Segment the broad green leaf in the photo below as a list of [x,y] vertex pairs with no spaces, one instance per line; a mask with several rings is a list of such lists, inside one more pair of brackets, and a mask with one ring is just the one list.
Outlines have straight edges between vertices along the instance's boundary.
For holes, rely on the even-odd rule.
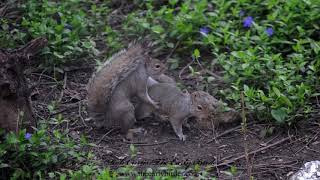
[[280,99],[281,101],[287,105],[291,107],[293,106],[291,102],[286,96],[282,95],[281,94]]
[[275,87],[272,87],[274,93],[279,97],[281,96],[281,93],[279,89]]
[[279,123],[284,123],[285,119],[287,116],[287,114],[284,110],[280,109],[274,109],[270,111],[272,112],[271,113],[274,119]]

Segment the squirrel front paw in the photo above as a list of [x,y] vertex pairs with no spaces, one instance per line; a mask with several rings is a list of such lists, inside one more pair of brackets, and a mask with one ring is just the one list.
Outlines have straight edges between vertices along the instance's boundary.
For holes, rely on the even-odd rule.
[[178,135],[179,139],[183,141],[186,141],[186,135],[181,134],[183,135]]
[[154,102],[153,104],[155,109],[157,110],[160,109],[160,103],[158,102]]

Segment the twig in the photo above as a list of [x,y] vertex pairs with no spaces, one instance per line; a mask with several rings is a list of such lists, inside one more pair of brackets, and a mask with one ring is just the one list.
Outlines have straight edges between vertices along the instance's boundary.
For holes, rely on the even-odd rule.
[[113,129],[110,130],[101,137],[95,144],[99,144],[105,137],[113,131],[115,130]]
[[79,109],[78,113],[79,111],[79,116],[82,121],[82,122],[84,125],[84,126],[88,127],[86,123],[85,122],[84,118],[82,117],[81,110],[82,103],[83,102],[79,101]]
[[224,82],[222,79],[223,78],[218,75],[203,67],[203,66],[199,61],[197,57],[196,60],[196,61],[198,65],[199,65],[203,72],[204,71],[206,73],[207,73],[214,77],[219,81]]
[[183,72],[184,72],[186,68],[190,66],[190,65],[194,62],[192,61],[190,62],[180,70],[179,75],[179,77],[182,81],[182,77],[181,76]]
[[[269,145],[258,149],[250,152],[247,154],[249,155],[257,153],[270,148],[277,145],[282,143],[290,139],[290,137],[286,137],[288,138],[285,138],[281,140]],[[245,158],[245,155],[242,155],[238,157],[232,159],[219,164],[217,165],[220,166],[224,166],[234,162],[240,159]]]
[[215,130],[215,126],[212,119],[211,118],[212,131],[213,139],[215,142],[216,144],[217,142],[217,140]]
[[7,12],[8,6],[8,4],[5,4],[0,10],[0,17],[4,17]]
[[306,149],[313,151],[317,153],[319,153],[320,156],[320,151],[318,151],[309,147],[306,147]]
[[250,165],[250,160],[248,152],[248,148],[247,135],[247,123],[245,109],[244,94],[242,90],[241,93],[241,101],[242,117],[242,127],[244,143],[244,155],[246,160],[247,172],[247,176],[250,180],[252,175],[252,170],[253,168],[251,164]]
[[127,140],[123,141],[128,144],[132,144],[136,146],[152,146],[165,144],[169,142],[170,141],[174,140],[178,140],[179,139],[175,139],[171,138],[166,141],[155,143],[149,143],[151,144],[145,143],[134,142],[126,141]]
[[47,78],[50,79],[51,79],[57,83],[59,82],[54,78],[50,76],[43,74],[45,70],[40,73],[42,74],[38,73],[31,73],[31,75],[36,75],[40,76],[38,80],[39,81],[40,81],[42,76]]
[[220,158],[219,154],[218,156],[218,151],[216,151],[216,156],[215,160],[214,165],[216,169],[217,175],[217,177],[220,177],[220,171],[218,165],[218,161]]
[[306,144],[306,145],[301,148],[297,151],[294,153],[297,154],[298,153],[309,145],[312,141],[312,140],[316,138],[320,132],[319,130]]
[[255,168],[256,167],[257,168],[272,167],[282,168],[287,167],[295,168],[300,169],[292,165],[298,164],[296,163],[299,161],[286,161],[284,162],[274,163],[270,163],[256,164]]
[[212,76],[214,77],[219,81],[224,82],[221,76],[218,75],[212,72],[207,69],[202,69],[206,72],[204,73],[207,73]]
[[78,107],[78,103],[74,103],[76,104],[70,104],[68,107],[56,112],[52,113],[49,115],[50,117],[64,112],[68,110],[70,110]]
[[58,100],[59,104],[61,102],[64,94],[64,90],[66,89],[67,79],[67,72],[65,72],[64,75],[64,82],[63,87],[61,91],[60,96]]
[[[240,124],[239,126],[237,126],[233,128],[227,130],[220,134],[216,136],[216,140],[217,139],[221,137],[234,131],[242,127]],[[206,144],[210,143],[214,141],[214,139],[210,139],[212,140],[209,140]],[[249,125],[253,124],[253,122],[252,122],[248,123],[246,124]]]
[[137,146],[152,146],[165,144],[169,142],[170,141],[165,141],[161,142],[148,144],[146,143],[140,144],[142,143],[129,143],[134,145]]
[[166,61],[170,58],[179,45],[180,43],[180,39],[175,45],[171,52],[169,53],[165,59],[166,59]]

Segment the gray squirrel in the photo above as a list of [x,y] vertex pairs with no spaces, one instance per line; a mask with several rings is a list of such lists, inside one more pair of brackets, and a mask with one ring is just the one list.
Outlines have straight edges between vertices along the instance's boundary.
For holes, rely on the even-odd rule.
[[187,118],[194,117],[200,121],[206,119],[220,106],[220,102],[212,96],[206,92],[202,91],[196,91],[190,94],[186,91],[182,91],[173,83],[163,83],[156,81],[153,77],[148,77],[147,86],[147,93],[153,101],[158,102],[159,108],[157,109],[143,102],[139,102],[136,107],[135,115],[137,119],[142,119],[149,116],[153,113],[162,118],[170,121],[174,131],[181,141],[185,141],[186,137],[182,131],[182,125]]
[[139,101],[149,105],[157,110],[158,104],[148,97],[146,92],[147,80],[149,76],[159,80],[163,78],[170,82],[170,78],[163,74],[166,69],[166,66],[158,60],[148,56],[145,46],[139,43],[133,43],[125,50],[123,50],[113,56],[103,65],[101,69],[94,73],[87,86],[87,90],[88,114],[94,121],[95,126],[98,128],[103,128],[120,127],[122,133],[126,133],[133,125],[136,121],[134,112],[136,110],[131,102],[132,97],[137,97]]

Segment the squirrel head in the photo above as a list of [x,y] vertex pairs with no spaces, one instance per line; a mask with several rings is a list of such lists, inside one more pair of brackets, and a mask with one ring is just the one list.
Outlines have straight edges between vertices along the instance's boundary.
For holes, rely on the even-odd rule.
[[160,75],[164,73],[165,72],[167,68],[166,68],[165,64],[163,64],[160,60],[153,58],[149,57],[146,62],[146,67],[148,75],[153,76],[155,77]]
[[208,93],[203,91],[196,91],[190,94],[192,103],[191,107],[191,111],[192,115],[196,117],[197,119],[201,121],[201,120],[208,119],[212,113],[216,110],[219,105],[219,101],[212,96]]

